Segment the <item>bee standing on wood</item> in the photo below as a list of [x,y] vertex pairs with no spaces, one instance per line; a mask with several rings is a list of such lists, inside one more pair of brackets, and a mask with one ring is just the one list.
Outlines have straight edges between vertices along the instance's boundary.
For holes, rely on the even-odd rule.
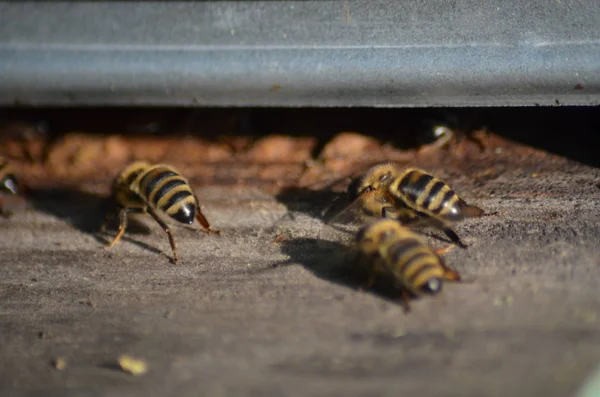
[[[0,193],[7,192],[13,194],[18,194],[18,184],[16,178],[13,173],[8,163],[4,158],[0,156]],[[0,215],[8,217],[9,213],[5,212],[3,208],[3,203],[0,195]]]
[[445,183],[422,170],[415,168],[409,168],[403,171],[396,165],[392,163],[384,163],[372,167],[361,176],[353,181],[347,190],[344,206],[341,210],[335,204],[325,215],[325,222],[329,223],[348,210],[358,207],[364,215],[396,219],[406,225],[427,224],[440,229],[450,238],[452,242],[462,247],[466,247],[455,232],[451,229],[450,225],[466,218],[479,217],[486,215],[483,209],[467,203],[462,199]]
[[461,277],[456,271],[448,267],[439,255],[449,249],[447,248],[437,251],[433,250],[423,236],[403,226],[399,222],[389,219],[383,219],[361,229],[356,236],[356,241],[358,252],[357,264],[366,269],[370,273],[369,287],[377,275],[392,277],[397,286],[402,288],[402,294],[405,310],[409,311],[408,299],[411,294],[416,297],[424,295],[435,295],[442,291],[443,281],[460,281]]
[[119,217],[120,222],[117,234],[108,247],[115,246],[124,233],[127,225],[127,212],[146,212],[150,214],[168,235],[173,254],[173,262],[177,262],[178,258],[174,239],[168,226],[157,215],[156,210],[160,210],[176,221],[187,224],[192,224],[195,217],[206,233],[219,233],[219,231],[211,228],[207,220],[202,213],[197,199],[186,179],[171,167],[163,164],[154,165],[140,161],[129,165],[118,175],[113,184],[113,193],[117,204],[120,208]]

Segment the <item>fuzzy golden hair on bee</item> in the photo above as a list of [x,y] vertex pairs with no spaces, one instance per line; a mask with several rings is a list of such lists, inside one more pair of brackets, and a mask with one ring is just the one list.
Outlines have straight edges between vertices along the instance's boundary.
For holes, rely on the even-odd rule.
[[331,210],[326,214],[325,223],[331,223],[348,211],[358,210],[367,216],[389,218],[395,219],[406,225],[415,227],[421,225],[432,226],[441,230],[449,237],[452,242],[462,247],[466,247],[457,234],[452,230],[451,225],[467,218],[473,218],[491,214],[486,214],[483,209],[465,202],[449,185],[423,170],[412,167],[402,169],[394,163],[386,162],[372,167],[351,183],[346,193],[345,198],[347,205],[341,209]]
[[368,190],[379,190],[387,188],[399,172],[399,166],[392,162],[385,162],[372,167],[358,178],[356,178],[354,183],[349,186],[348,190],[348,194],[355,197]]
[[126,166],[113,181],[113,195],[116,203],[120,208],[119,217],[120,221],[118,233],[108,246],[112,247],[119,241],[126,229],[128,212],[145,212],[151,215],[167,234],[173,253],[173,261],[177,263],[178,257],[175,242],[169,227],[160,218],[156,212],[161,212],[180,223],[191,224],[196,218],[204,231],[208,233],[220,233],[212,228],[201,211],[197,198],[187,180],[171,166],[164,164],[158,164],[154,165],[143,161],[139,161]]
[[372,167],[366,172],[359,176],[352,179],[344,194],[333,203],[326,211],[323,216],[324,223],[332,223],[349,211],[358,210],[368,217],[380,217],[382,208],[388,205],[392,205],[391,198],[387,193],[389,185],[398,171],[398,166],[392,162],[386,162]]
[[456,271],[448,267],[438,252],[434,251],[423,236],[403,226],[399,222],[389,219],[383,219],[366,226],[360,230],[356,237],[358,253],[357,263],[369,272],[369,287],[377,276],[390,277],[402,291],[403,303],[407,311],[409,310],[408,301],[409,296],[435,295],[441,292],[444,281],[460,281],[461,277]]

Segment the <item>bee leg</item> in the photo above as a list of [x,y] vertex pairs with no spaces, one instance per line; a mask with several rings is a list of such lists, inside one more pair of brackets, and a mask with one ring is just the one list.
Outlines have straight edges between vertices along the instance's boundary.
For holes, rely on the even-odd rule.
[[409,313],[411,311],[410,306],[410,295],[407,289],[403,288],[401,294],[401,304],[403,308],[405,313]]
[[101,226],[100,227],[99,232],[101,233],[105,233],[107,229],[107,226],[111,217],[112,214],[111,213],[107,213]]
[[[121,208],[119,214],[119,224],[118,231],[116,235],[112,241],[107,246],[107,248],[110,248],[117,244],[121,238],[125,231],[127,226],[127,213],[129,212],[129,208]],[[103,227],[105,226],[104,224]]]
[[109,220],[114,214],[114,207],[118,208],[121,206],[117,202],[114,196],[110,196],[109,198],[105,200],[103,204],[102,209],[105,215],[103,222],[100,227],[99,230],[100,233],[105,233],[106,231]]
[[202,227],[204,232],[209,233],[220,234],[220,230],[213,229],[211,228],[209,223],[204,215],[202,214],[199,202],[196,196],[194,196],[196,203],[196,218]]
[[398,212],[396,208],[392,206],[386,206],[388,207],[383,207],[382,210],[381,214],[382,218],[386,218],[397,219],[398,217]]
[[446,280],[459,282],[463,280],[462,279],[460,275],[456,270],[451,268],[447,265],[443,263],[444,271],[445,269],[444,277]]
[[489,213],[485,213],[480,216],[495,216],[499,215],[499,212],[497,211],[496,211]]
[[178,258],[175,241],[171,232],[169,228],[164,221],[162,221],[156,213],[151,207],[147,207],[147,212],[152,216],[165,232],[168,236],[170,245],[172,249],[173,254],[173,258],[172,259],[173,263],[177,263],[178,259]]
[[416,221],[412,221],[412,225],[418,225],[422,224],[436,228],[440,230],[450,239],[453,244],[457,245],[461,248],[467,248],[467,245],[463,243],[459,236],[458,236],[454,230],[449,227],[446,223],[437,219],[428,216],[424,216],[420,218],[416,218]]
[[212,229],[204,215],[202,214],[199,207],[198,206],[196,217],[205,232],[209,233],[220,234],[220,230]]
[[444,255],[453,249],[454,249],[455,245],[450,245],[450,246],[443,248],[442,248],[435,250],[436,255],[441,256],[439,255]]
[[7,218],[8,218],[9,214],[6,212],[5,211],[3,207],[3,201],[1,197],[0,198],[0,216]]
[[458,235],[451,228],[447,227],[443,226],[445,227],[442,227],[442,230],[451,241],[455,244],[464,249],[467,248],[467,245],[463,243]]

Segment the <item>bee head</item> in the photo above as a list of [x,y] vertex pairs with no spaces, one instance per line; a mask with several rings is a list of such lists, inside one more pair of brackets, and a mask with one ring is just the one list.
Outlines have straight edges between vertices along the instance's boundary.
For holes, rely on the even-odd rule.
[[441,292],[443,285],[443,281],[436,277],[432,277],[434,278],[428,279],[426,283],[421,286],[420,290],[424,293],[430,295],[435,295]]
[[383,163],[373,167],[365,173],[362,179],[364,187],[369,186],[375,189],[379,189],[388,187],[392,182],[394,178],[398,173],[398,167],[393,163]]

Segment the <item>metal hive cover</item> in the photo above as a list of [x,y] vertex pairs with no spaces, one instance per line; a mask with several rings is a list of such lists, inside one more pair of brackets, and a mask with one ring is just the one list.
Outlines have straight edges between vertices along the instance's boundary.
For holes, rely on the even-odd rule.
[[456,106],[597,105],[600,93],[600,3],[589,1],[458,1],[339,1],[149,2],[7,2],[0,4],[0,104],[104,105],[117,104],[215,105],[222,106]]

